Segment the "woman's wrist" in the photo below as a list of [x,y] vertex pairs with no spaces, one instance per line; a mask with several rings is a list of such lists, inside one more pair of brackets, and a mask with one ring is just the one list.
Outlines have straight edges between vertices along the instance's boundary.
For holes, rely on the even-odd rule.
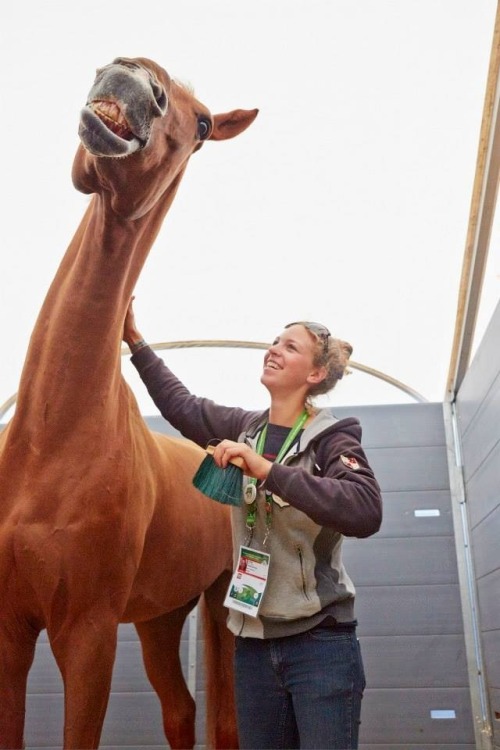
[[273,464],[271,461],[262,458],[261,467],[262,467],[259,471],[258,480],[263,483],[267,480],[269,474],[272,468]]
[[134,354],[141,349],[147,346],[147,342],[143,339],[142,338],[128,344],[130,351],[132,355]]

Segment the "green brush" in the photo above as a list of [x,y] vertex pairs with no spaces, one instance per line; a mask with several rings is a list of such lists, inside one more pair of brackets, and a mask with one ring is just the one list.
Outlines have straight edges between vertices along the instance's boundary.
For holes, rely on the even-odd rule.
[[242,458],[237,457],[232,460],[226,468],[220,468],[215,462],[212,455],[214,450],[214,446],[208,446],[206,450],[207,454],[203,460],[193,479],[193,485],[205,495],[223,504],[238,506],[242,505],[242,493],[243,471],[245,464]]

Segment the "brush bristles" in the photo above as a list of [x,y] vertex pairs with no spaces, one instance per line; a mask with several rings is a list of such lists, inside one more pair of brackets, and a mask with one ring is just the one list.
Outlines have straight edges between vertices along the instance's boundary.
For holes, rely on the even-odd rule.
[[203,460],[193,479],[193,485],[205,495],[221,503],[240,506],[242,502],[242,492],[243,470],[236,466],[230,463],[225,469],[218,467],[211,455],[207,455]]

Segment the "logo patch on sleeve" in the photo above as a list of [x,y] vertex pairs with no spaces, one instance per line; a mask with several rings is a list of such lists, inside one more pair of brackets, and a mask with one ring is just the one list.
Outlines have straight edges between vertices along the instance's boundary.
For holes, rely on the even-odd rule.
[[352,470],[357,471],[360,467],[360,466],[357,460],[353,457],[345,456],[346,455],[341,455],[340,457],[345,466]]

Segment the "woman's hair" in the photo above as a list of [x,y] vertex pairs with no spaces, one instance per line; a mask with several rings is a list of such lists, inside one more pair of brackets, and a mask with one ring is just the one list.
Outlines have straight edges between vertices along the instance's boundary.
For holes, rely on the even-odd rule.
[[315,344],[314,349],[313,362],[315,367],[325,367],[327,371],[326,377],[320,382],[311,386],[308,394],[308,398],[312,398],[319,395],[325,394],[332,390],[346,372],[349,359],[353,352],[353,348],[348,342],[335,338],[330,335],[326,338],[319,335],[306,326],[305,327]]

